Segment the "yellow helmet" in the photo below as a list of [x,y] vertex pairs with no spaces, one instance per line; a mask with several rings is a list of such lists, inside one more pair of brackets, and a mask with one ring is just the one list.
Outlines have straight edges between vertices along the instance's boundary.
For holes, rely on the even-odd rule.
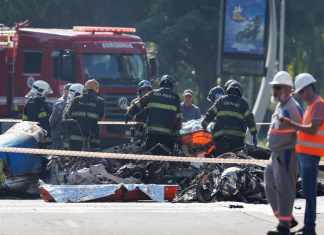
[[86,81],[85,85],[85,89],[94,91],[98,93],[99,91],[99,82],[97,80],[93,79]]

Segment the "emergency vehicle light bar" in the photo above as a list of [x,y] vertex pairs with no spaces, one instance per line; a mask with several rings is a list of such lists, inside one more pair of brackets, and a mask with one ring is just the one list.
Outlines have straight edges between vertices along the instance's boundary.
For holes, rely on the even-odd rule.
[[73,29],[74,31],[85,32],[89,32],[93,33],[98,32],[104,32],[121,33],[134,33],[136,32],[136,28],[118,27],[100,27],[82,26],[74,26]]

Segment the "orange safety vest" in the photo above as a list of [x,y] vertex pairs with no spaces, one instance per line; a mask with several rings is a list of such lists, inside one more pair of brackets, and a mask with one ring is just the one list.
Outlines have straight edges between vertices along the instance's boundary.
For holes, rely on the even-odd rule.
[[[297,137],[296,152],[299,153],[317,156],[320,157],[324,156],[324,122],[323,122],[315,134],[310,134],[300,131],[297,132]],[[303,123],[304,125],[308,125],[312,122],[315,104],[322,103],[324,104],[324,98],[323,100],[320,96],[314,100],[313,103],[308,106],[304,114],[303,119]]]

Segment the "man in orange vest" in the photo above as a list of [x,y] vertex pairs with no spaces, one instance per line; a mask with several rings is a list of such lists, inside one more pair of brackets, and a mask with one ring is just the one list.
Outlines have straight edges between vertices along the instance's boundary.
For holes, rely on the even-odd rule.
[[281,118],[281,121],[298,131],[297,136],[296,152],[298,155],[303,190],[306,201],[305,217],[304,222],[304,227],[295,234],[298,235],[315,235],[316,207],[317,186],[318,166],[321,157],[324,156],[324,99],[316,93],[316,81],[312,75],[307,73],[302,73],[297,76],[295,80],[295,91],[308,105],[303,116],[302,124],[299,124],[285,117]]

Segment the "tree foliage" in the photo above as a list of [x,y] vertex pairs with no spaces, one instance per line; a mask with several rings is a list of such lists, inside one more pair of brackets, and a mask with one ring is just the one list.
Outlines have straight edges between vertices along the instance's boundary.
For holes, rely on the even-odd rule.
[[[219,8],[219,1],[211,0],[128,0],[68,0],[0,0],[0,22],[9,25],[29,19],[34,27],[70,27],[74,25],[103,25],[126,26],[137,26],[139,35],[146,41],[153,42],[157,45],[160,64],[160,73],[170,73],[177,76],[182,90],[188,87],[197,88],[198,97],[203,100],[210,87],[216,83],[216,66],[218,46]],[[285,65],[294,74],[306,71],[314,74],[318,79],[324,75],[324,40],[323,36],[324,28],[322,21],[322,13],[324,9],[324,2],[320,0],[307,1],[301,0],[287,1]],[[324,82],[319,79],[323,87]]]

